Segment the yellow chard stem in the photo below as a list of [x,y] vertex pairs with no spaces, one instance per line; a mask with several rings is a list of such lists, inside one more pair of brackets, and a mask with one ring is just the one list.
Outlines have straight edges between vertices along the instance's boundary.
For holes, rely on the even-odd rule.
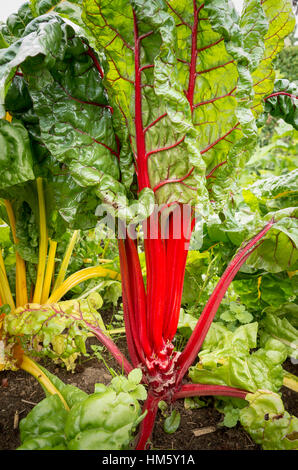
[[8,304],[13,312],[15,309],[15,305],[8,280],[1,249],[0,247],[0,279],[1,289],[0,291],[1,297],[3,304]]
[[75,230],[70,240],[64,255],[60,268],[56,281],[54,285],[53,291],[57,290],[61,285],[64,281],[69,263],[73,250],[78,238],[79,232],[79,230]]
[[45,200],[44,201],[43,183],[42,178],[37,178],[37,187],[39,207],[40,229],[39,254],[39,258],[37,270],[37,275],[36,282],[33,299],[33,303],[41,304],[41,300],[43,287],[46,262],[48,243],[46,219]]
[[62,283],[58,289],[54,290],[50,298],[48,299],[47,304],[57,303],[67,292],[80,283],[89,279],[99,277],[103,278],[108,277],[114,279],[120,280],[121,278],[119,273],[115,271],[107,269],[98,266],[96,267],[91,267],[83,269],[75,273],[70,276]]
[[35,362],[25,355],[24,354],[22,364],[21,362],[20,368],[24,370],[29,373],[36,378],[41,385],[51,394],[57,394],[61,400],[66,410],[69,411],[69,408],[65,400],[59,391],[45,374],[38,366]]
[[41,301],[42,304],[46,302],[49,296],[51,285],[54,270],[55,264],[55,258],[57,246],[57,242],[50,239],[49,244],[49,251],[47,265],[46,269],[44,282],[42,294]]
[[283,385],[288,388],[296,392],[298,392],[298,377],[285,370],[284,371]]
[[[25,262],[18,252],[16,247],[16,307],[22,306],[28,303],[27,283],[26,276],[26,269]],[[4,202],[9,220],[10,226],[12,233],[14,244],[17,245],[18,241],[16,234],[16,224],[14,212],[10,201],[6,200]]]

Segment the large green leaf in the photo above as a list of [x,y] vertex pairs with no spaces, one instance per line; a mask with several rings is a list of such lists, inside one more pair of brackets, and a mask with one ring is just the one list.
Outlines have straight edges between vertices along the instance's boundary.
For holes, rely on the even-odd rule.
[[14,75],[16,68],[20,66],[27,59],[28,68],[32,72],[46,66],[50,67],[54,65],[57,59],[61,59],[64,55],[67,38],[67,26],[54,14],[50,14],[36,18],[29,23],[25,28],[21,37],[14,42],[7,48],[0,50],[0,93],[1,115],[4,116],[4,101],[6,92],[9,85],[8,80]]
[[[191,2],[187,0],[179,1],[172,0],[167,2],[168,11],[174,16],[177,28],[179,77],[191,107],[193,123],[198,131],[198,143],[207,168],[206,172],[212,199],[223,200],[231,190],[231,183],[250,154],[256,139],[256,130],[253,117],[249,108],[249,101],[252,90],[252,82],[250,76],[250,70],[257,65],[256,46],[251,53],[244,46],[245,38],[238,23],[237,14],[229,2],[212,0]],[[267,26],[261,6],[256,4],[252,15],[257,15],[257,19],[252,16],[248,19],[255,25],[254,36],[245,30],[247,42],[251,43],[251,35],[260,49]]]
[[102,297],[98,294],[93,294],[90,298],[80,301],[66,301],[51,305],[44,305],[30,304],[20,308],[6,316],[5,320],[4,329],[10,337],[21,336],[24,347],[35,350],[37,354],[49,357],[56,360],[61,359],[71,368],[73,364],[72,358],[74,358],[80,353],[86,354],[86,349],[85,342],[89,336],[92,336],[92,330],[98,328],[105,332],[105,327],[100,314],[96,309],[100,308],[102,304]]
[[[255,183],[243,191],[251,193],[256,198],[258,202],[262,203],[266,203],[267,200],[288,197],[289,195],[293,196],[297,196],[298,190],[298,169],[292,171],[288,173],[277,176],[273,176],[268,178],[261,178]],[[246,192],[246,201],[249,202],[249,196]]]
[[[140,193],[137,207],[128,204],[126,193],[132,179],[126,155],[122,158],[123,150],[114,132],[112,120],[112,110],[107,101],[107,95],[102,83],[102,70],[99,58],[89,45],[87,40],[80,37],[84,32],[80,31],[77,36],[72,26],[68,25],[55,13],[50,13],[32,20],[24,30],[22,38],[1,51],[0,64],[0,83],[2,79],[2,97],[10,84],[4,105],[12,114],[23,121],[30,135],[35,157],[34,163],[36,176],[42,176],[46,181],[46,195],[49,205],[47,214],[50,222],[51,236],[56,237],[64,231],[67,224],[73,228],[89,228],[94,226],[100,214],[95,214],[99,198],[118,215],[126,218],[146,218],[153,210],[153,192],[147,189]],[[15,73],[15,66],[21,67],[22,72]],[[12,82],[7,80],[14,74]],[[25,46],[30,42],[32,49]],[[55,213],[58,209],[58,219]]]
[[117,180],[120,176],[117,160],[117,147],[112,124],[110,108],[107,102],[104,90],[97,76],[98,72],[93,65],[92,59],[86,54],[88,47],[75,38],[73,41],[69,40],[69,46],[66,50],[65,60],[57,63],[54,69],[41,71],[32,75],[26,69],[26,74],[29,84],[29,89],[34,105],[34,109],[39,119],[42,140],[52,155],[67,166],[79,185],[84,186],[96,184],[104,172]]
[[258,66],[252,74],[253,79],[254,97],[252,108],[252,110],[255,116],[260,115],[263,111],[264,101],[262,100],[272,92],[274,86],[275,74],[273,66],[273,60],[282,49],[284,45],[284,40],[293,30],[295,26],[295,18],[290,0],[260,0],[269,24],[268,32],[265,37],[265,51],[262,59]]
[[18,449],[23,450],[66,450],[66,445],[64,431],[65,422],[68,413],[59,397],[55,394],[41,401],[20,423],[20,436],[23,443]]
[[10,123],[0,119],[0,144],[1,148],[0,165],[0,192],[7,191],[13,186],[35,179],[33,171],[33,161],[29,138],[26,130],[20,122]]
[[261,323],[262,332],[261,339],[262,342],[266,341],[268,337],[272,337],[275,339],[280,341],[285,346],[287,350],[288,356],[296,360],[298,359],[298,331],[285,316],[281,317],[276,314],[271,314],[267,312]]
[[298,110],[297,106],[298,100],[298,87],[296,83],[291,83],[286,79],[279,79],[275,81],[274,86],[273,93],[265,98],[264,116],[261,116],[260,121],[264,121],[268,116],[268,114],[277,118],[282,118],[286,122],[291,125],[298,131]]
[[19,8],[17,12],[12,14],[7,18],[6,22],[0,25],[0,33],[5,40],[7,44],[12,44],[18,38],[22,36],[26,27],[33,19],[33,15],[30,7],[30,3],[31,2],[27,1]]
[[106,0],[99,3],[93,0],[85,0],[83,18],[95,38],[99,49],[104,49],[109,65],[105,81],[114,110],[114,117],[123,121],[123,128],[127,126],[131,145],[136,158],[138,169],[140,188],[151,186],[159,203],[182,202],[208,202],[204,181],[205,166],[200,155],[196,139],[197,134],[192,124],[189,104],[185,96],[177,74],[175,51],[175,24],[172,17],[167,12],[163,0],[138,1],[118,0],[112,3]]
[[298,211],[298,207],[291,207],[271,213],[268,213],[264,219],[269,220],[273,217],[275,222],[271,230],[266,235],[266,236],[260,245],[250,256],[246,262],[248,266],[258,269],[262,269],[268,272],[277,273],[281,271],[295,271],[298,266],[298,227],[297,223]]
[[257,337],[258,323],[250,323],[239,327],[233,332],[218,323],[213,323],[207,335],[201,351],[199,355],[200,362],[191,368],[189,374],[193,382],[198,383],[227,385],[240,388],[254,392],[260,388],[264,388],[275,391],[278,391],[283,382],[283,370],[281,365],[287,357],[287,353],[285,347],[278,341],[271,339],[265,344],[265,346],[250,354],[250,349],[257,347]]
[[58,394],[48,396],[37,405],[20,423],[20,435],[22,444],[17,450],[114,450],[129,449],[136,428],[145,415],[141,413],[140,400],[145,400],[147,395],[145,388],[140,383],[142,375],[140,369],[132,370],[127,378],[121,375],[114,377],[108,387],[101,383],[95,384],[95,393],[88,395],[77,387],[66,385],[59,379],[42,367],[41,369],[57,389],[65,400],[70,409],[66,410]]
[[275,273],[277,274],[270,273],[262,274],[258,271],[253,274],[244,274],[238,279],[233,281],[233,288],[239,297],[241,302],[246,306],[249,311],[254,312],[262,312],[263,308],[270,307],[278,308],[287,301],[295,300],[297,296],[297,276],[294,275],[290,277],[287,272]]

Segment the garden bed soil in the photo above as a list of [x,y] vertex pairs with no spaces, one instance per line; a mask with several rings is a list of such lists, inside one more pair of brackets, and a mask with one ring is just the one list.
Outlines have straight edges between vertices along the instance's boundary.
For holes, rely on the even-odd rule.
[[[159,411],[152,437],[152,449],[163,450],[260,450],[259,446],[254,443],[250,437],[239,424],[233,428],[222,427],[223,415],[214,408],[210,398],[208,406],[199,409],[185,410],[184,401],[180,400],[173,405],[181,413],[181,423],[177,431],[173,434],[166,434],[163,429],[164,418]],[[34,377],[23,371],[1,371],[0,376],[0,450],[15,450],[20,444],[18,422],[28,414],[34,405],[43,399],[45,395],[41,387]],[[51,362],[41,362],[50,372],[54,373],[67,384],[72,384],[79,387],[90,394],[94,392],[94,384],[99,382],[108,384],[112,377],[105,365],[93,355],[78,362],[74,372],[68,371],[63,367],[55,365]],[[283,387],[282,396],[286,409],[297,416],[298,406],[298,400],[297,393]],[[113,358],[106,352],[104,356],[107,363],[117,372],[121,372]],[[290,371],[297,374],[297,367],[288,361],[285,367]],[[118,344],[121,349],[125,350],[125,340],[123,337]],[[89,339],[89,352],[91,344],[98,344],[95,339]],[[202,435],[196,436],[199,429],[204,431]]]

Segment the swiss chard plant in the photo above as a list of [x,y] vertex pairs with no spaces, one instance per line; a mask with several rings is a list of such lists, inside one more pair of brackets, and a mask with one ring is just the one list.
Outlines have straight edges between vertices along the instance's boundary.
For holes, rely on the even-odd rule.
[[[17,144],[13,155],[7,151],[2,198],[20,191],[31,194],[26,184],[36,176],[49,178],[48,193],[52,204],[60,207],[58,220],[51,218],[50,230],[59,230],[65,222],[95,224],[95,214],[104,215],[96,208],[100,201],[107,212],[116,217],[124,316],[129,359],[125,358],[114,343],[96,326],[97,334],[127,374],[139,367],[148,393],[136,449],[144,449],[150,437],[160,401],[172,402],[183,397],[207,395],[231,396],[244,399],[263,386],[256,380],[249,386],[245,380],[227,381],[231,364],[228,358],[219,381],[207,372],[207,380],[198,366],[191,375],[196,383],[185,383],[184,379],[200,350],[227,289],[245,262],[268,271],[276,264],[275,272],[286,267],[290,271],[297,269],[297,208],[292,205],[263,212],[251,212],[250,224],[237,220],[234,196],[241,173],[256,147],[258,133],[256,121],[283,96],[288,100],[278,110],[295,126],[296,96],[287,82],[284,90],[273,91],[275,78],[272,62],[295,23],[290,2],[286,0],[246,0],[240,18],[228,0],[114,0],[81,0],[66,2],[33,0],[19,11],[17,18],[11,19],[1,28],[0,73],[2,116],[8,111],[13,118],[12,123],[2,120],[3,138],[8,149],[11,138]],[[215,220],[219,231],[240,225],[240,247],[226,268],[205,306],[182,353],[175,348],[175,336],[178,326],[187,256],[192,235],[199,220]],[[285,352],[274,354],[267,343],[264,352],[249,359],[255,374],[265,361],[265,369],[278,368]],[[242,329],[234,351],[245,365],[249,349],[255,346],[256,328],[252,327]],[[55,321],[64,311],[55,311],[55,293],[38,309],[42,318]],[[286,446],[297,445],[291,437],[295,427],[285,415]],[[260,405],[250,397],[252,409],[241,418],[247,427],[253,413],[260,413]],[[263,183],[250,191],[254,197],[275,191],[274,185],[266,189]],[[19,311],[19,325],[27,325],[30,318],[30,306]],[[215,365],[211,341],[209,350],[202,356]],[[146,277],[142,271],[139,254],[144,250]],[[79,310],[69,312],[78,321],[85,321]],[[279,182],[284,192],[292,175]],[[273,394],[281,383],[277,377]],[[39,294],[34,303],[44,303]],[[141,244],[138,229],[145,235]],[[11,318],[5,324],[17,326]],[[11,173],[11,160],[17,169]],[[45,236],[42,246],[45,261]]]
[[[0,256],[0,306],[5,311],[10,310],[11,314],[29,304],[39,305],[56,303],[72,289],[93,278],[120,279],[119,272],[107,268],[107,261],[104,257],[107,247],[101,251],[100,259],[94,255],[101,250],[94,250],[92,259],[85,258],[73,263],[74,253],[78,254],[78,248],[81,229],[86,239],[86,229],[93,229],[97,220],[95,214],[97,200],[88,187],[79,186],[69,169],[77,157],[74,150],[67,163],[57,159],[44,143],[38,116],[33,108],[33,93],[29,93],[27,83],[18,65],[13,65],[14,60],[25,67],[25,58],[28,67],[35,71],[31,77],[39,70],[42,74],[49,73],[50,55],[54,52],[56,39],[59,48],[63,42],[65,49],[58,64],[54,59],[52,65],[56,64],[57,91],[62,93],[60,103],[63,109],[63,100],[70,100],[71,92],[68,87],[81,88],[81,94],[88,88],[90,95],[95,94],[94,99],[97,107],[89,106],[86,96],[87,112],[91,113],[87,121],[96,129],[101,126],[106,131],[113,133],[110,116],[91,117],[93,110],[102,109],[105,113],[107,108],[104,89],[97,81],[98,71],[91,56],[87,55],[88,47],[79,37],[72,38],[67,46],[65,36],[68,27],[57,15],[43,19],[42,15],[35,19],[29,4],[25,3],[16,15],[12,15],[1,28],[1,84],[3,118],[0,122],[1,158],[0,183],[0,214],[3,222],[0,228],[2,234]],[[22,365],[21,356],[13,358],[13,354],[3,354],[1,358],[0,369]],[[83,141],[77,144],[77,153],[84,144],[95,159],[101,159],[100,154]],[[85,102],[78,97],[74,103],[81,112]],[[27,42],[33,46],[35,40],[37,49],[25,52]],[[12,352],[12,345],[8,346],[7,340],[2,338],[1,345]],[[6,59],[13,48],[14,58]],[[66,79],[67,84],[58,82],[62,76]],[[115,166],[111,173],[118,174]],[[71,113],[75,110],[67,109],[66,113]],[[1,313],[1,325],[5,315]],[[51,31],[54,35],[50,41]]]

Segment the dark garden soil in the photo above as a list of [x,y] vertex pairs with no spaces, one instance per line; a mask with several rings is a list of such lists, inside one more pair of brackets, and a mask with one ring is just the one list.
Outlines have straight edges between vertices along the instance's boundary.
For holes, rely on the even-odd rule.
[[[185,410],[184,401],[180,400],[173,405],[181,413],[181,425],[174,434],[166,434],[163,429],[164,418],[159,411],[152,438],[152,448],[159,450],[260,450],[259,446],[254,443],[250,437],[239,424],[233,428],[222,427],[223,415],[213,407],[213,398],[207,398],[208,406],[199,409]],[[37,381],[30,375],[23,371],[1,371],[0,376],[0,450],[15,450],[20,444],[18,422],[26,416],[35,405],[45,397],[43,390]],[[74,373],[67,370],[50,362],[41,362],[50,372],[54,373],[65,383],[77,386],[89,393],[93,393],[95,383],[109,383],[111,375],[105,365],[93,355],[90,359],[85,357],[77,365]],[[282,392],[282,397],[286,408],[291,414],[298,415],[298,394],[283,387]],[[107,352],[104,356],[110,367],[120,374],[120,370],[112,357]],[[285,366],[290,372],[298,374],[297,367],[288,361]],[[119,348],[125,353],[125,339],[123,338],[118,341]],[[95,339],[90,339],[88,347],[92,344],[98,344]],[[197,436],[199,428],[203,433]]]

